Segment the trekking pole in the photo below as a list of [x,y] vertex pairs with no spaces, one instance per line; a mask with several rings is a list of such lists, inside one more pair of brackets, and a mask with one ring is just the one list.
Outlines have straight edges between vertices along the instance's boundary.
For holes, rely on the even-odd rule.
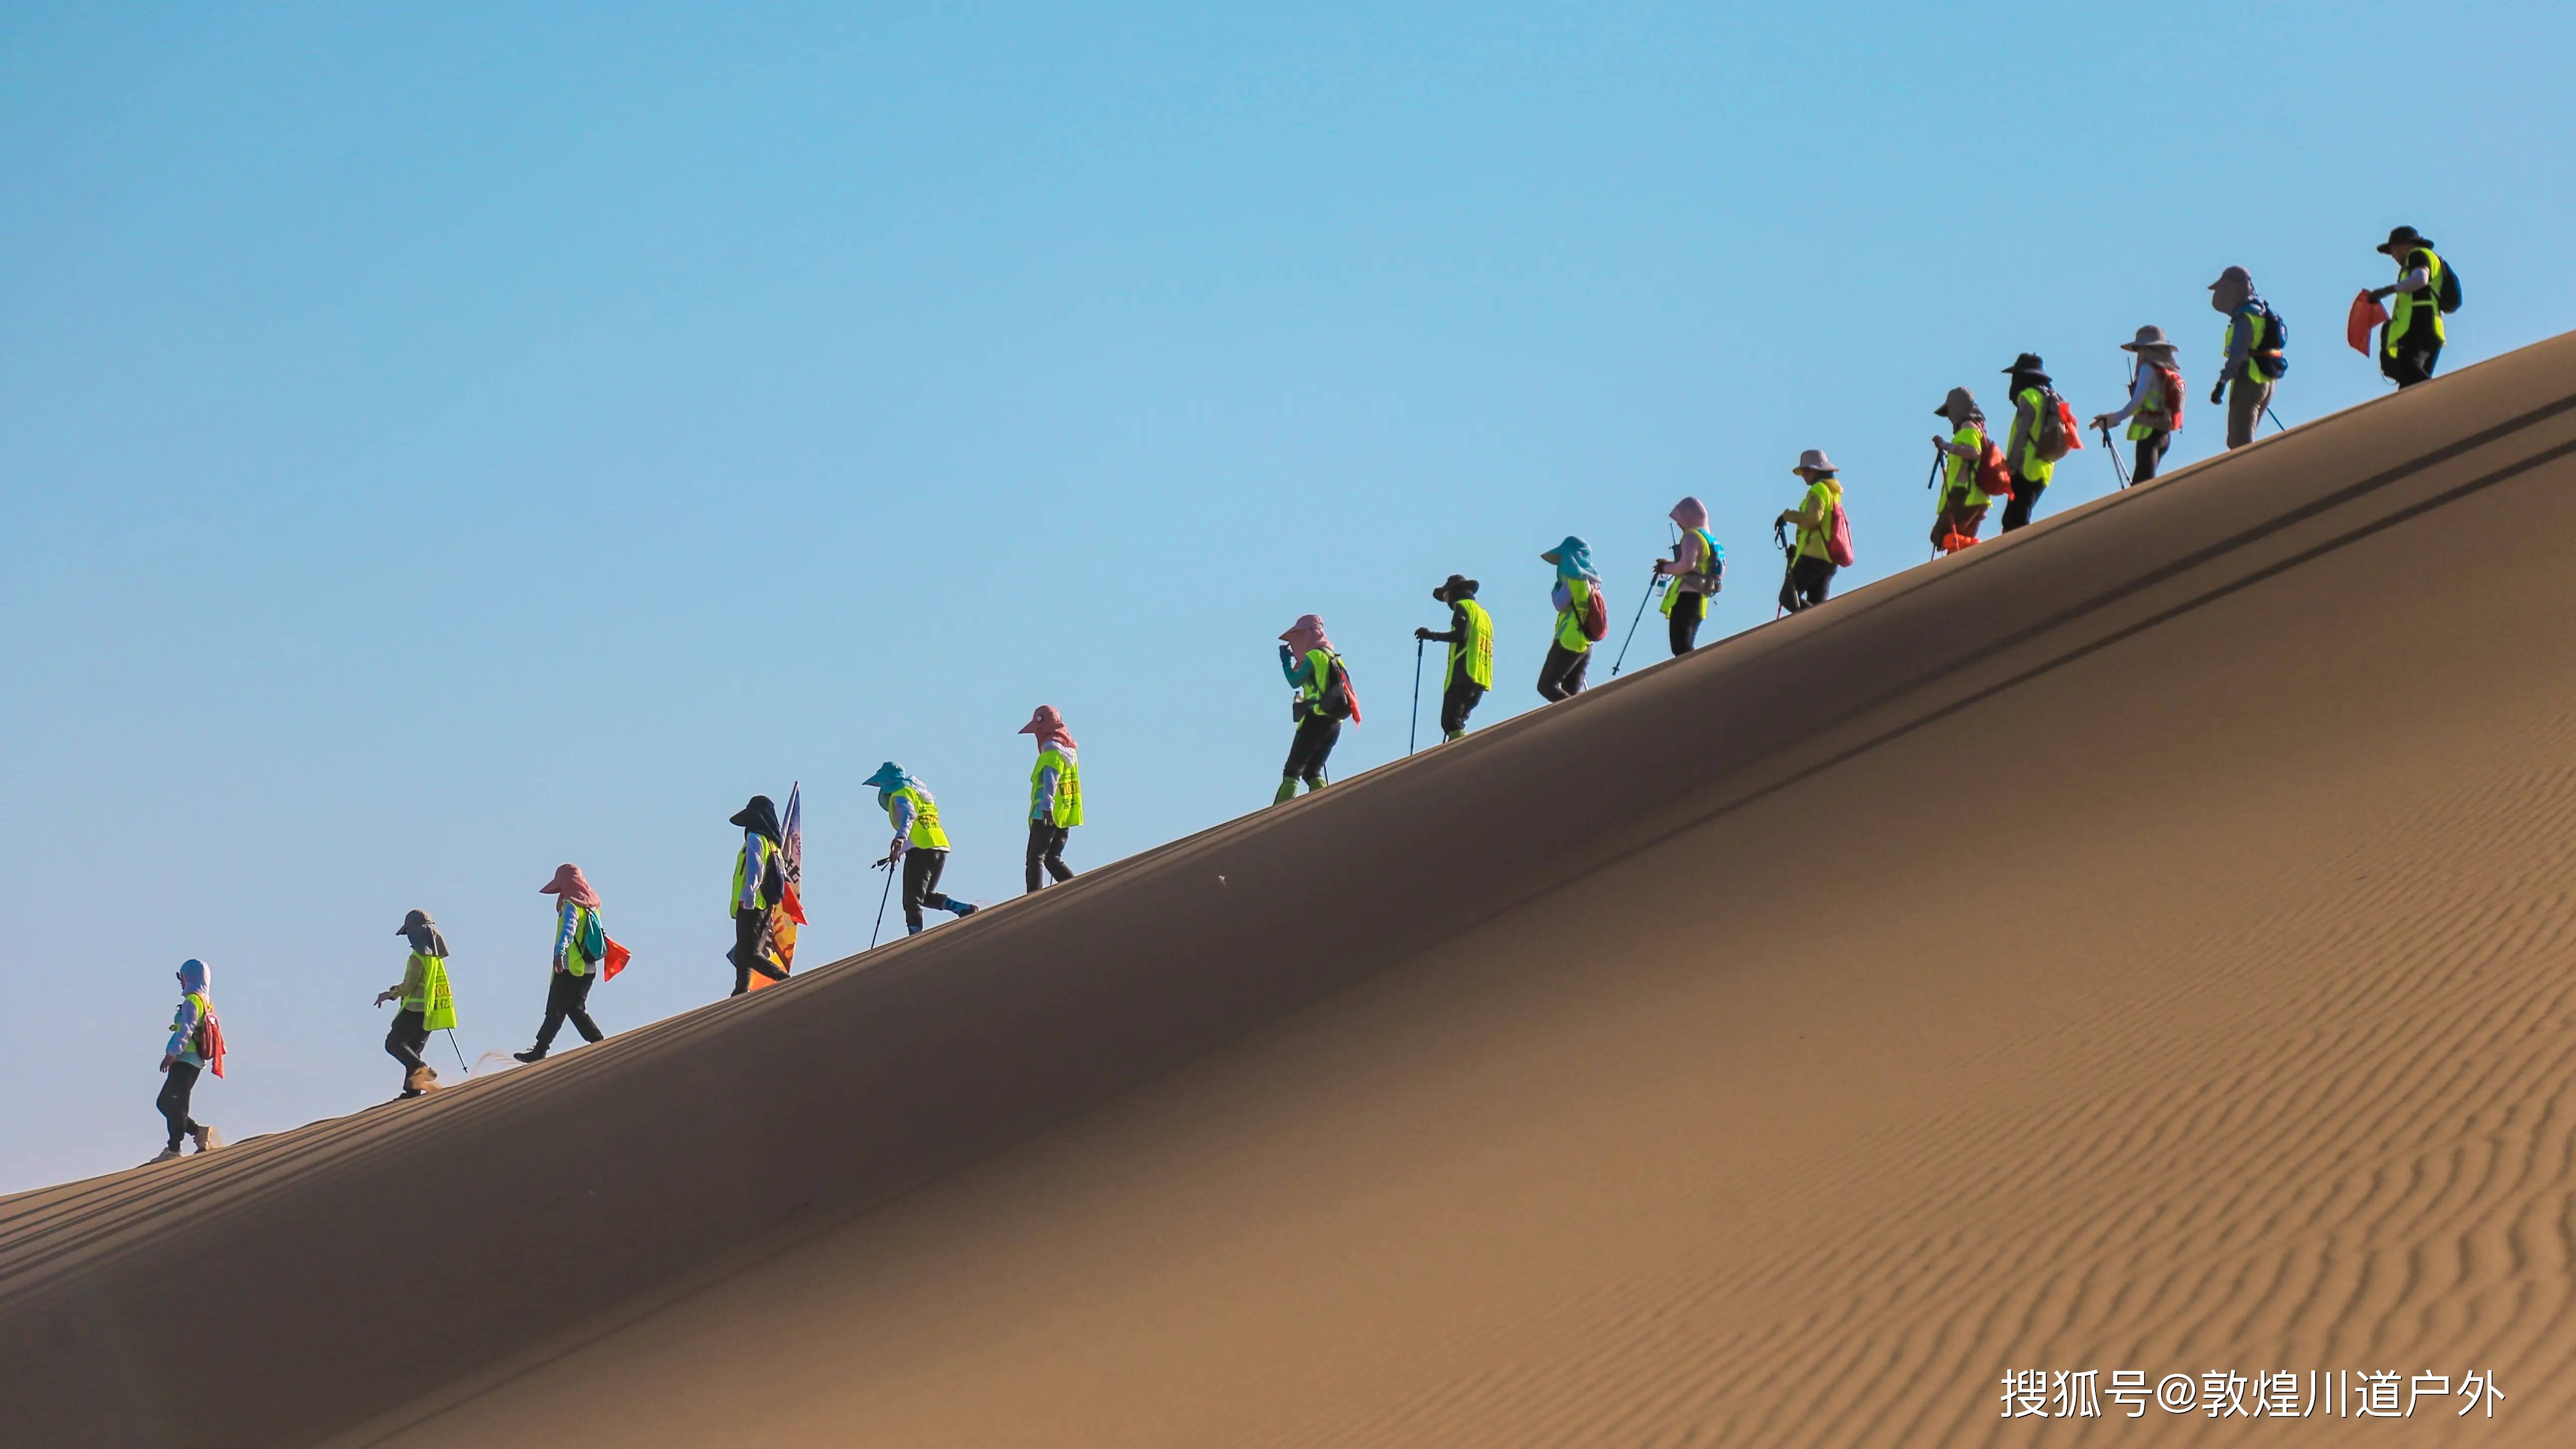
[[874,948],[881,933],[883,917],[890,894],[893,877],[893,859],[890,855],[886,860],[877,863],[887,869],[887,878],[885,886],[881,891],[880,907],[876,917],[876,922],[871,935],[870,949]]
[[[1786,561],[1784,568],[1784,580],[1780,597],[1783,601],[1792,597],[1796,553],[1787,542],[1784,524],[1775,520],[1773,531],[1775,546],[1783,550]],[[1775,607],[1775,622],[1788,610],[1784,602]]]
[[1426,641],[1417,639],[1417,663],[1414,683],[1412,713],[1409,719],[1408,748],[1408,757],[1415,752],[1418,736],[1419,699],[1424,646]]
[[456,1054],[461,1074],[470,1076],[471,1070],[466,1064],[461,1052],[461,1047],[457,1042],[452,1028],[448,1028],[446,1032],[450,1039],[452,1049]]
[[2113,445],[2107,425],[2098,429],[2106,457],[2114,468],[2119,487],[2123,489],[2129,486],[2128,474],[2120,461],[2116,449]]
[[1642,594],[1636,615],[1632,617],[1632,626],[1614,663],[1611,677],[1616,678],[1624,661],[1624,655],[1641,621],[1643,609],[1647,601],[1653,597],[1655,590],[1655,583],[1651,581],[1649,586]]
[[1928,491],[1933,488],[1941,475],[1945,454],[1940,445],[1935,442],[1932,467],[1925,486]]
[[2264,406],[2264,414],[2275,424],[2277,431],[2286,432],[2286,427],[2273,411],[2267,401]]

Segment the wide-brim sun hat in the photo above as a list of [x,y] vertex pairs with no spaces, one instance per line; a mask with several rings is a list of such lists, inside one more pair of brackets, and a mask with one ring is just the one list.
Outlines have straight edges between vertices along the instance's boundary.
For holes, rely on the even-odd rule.
[[1480,586],[1478,581],[1454,573],[1432,591],[1432,597],[1437,601],[1444,602],[1462,597],[1473,598]]
[[1793,468],[1792,472],[1802,474],[1810,472],[1825,474],[1837,473],[1838,469],[1822,449],[1807,449],[1801,453],[1799,461]]
[[396,935],[401,936],[419,929],[435,926],[435,921],[429,913],[423,910],[415,909],[407,912],[403,924],[397,928]]
[[2139,328],[2133,341],[2121,344],[2119,348],[2135,353],[2147,351],[2159,351],[2171,353],[2177,350],[2176,345],[2168,339],[2160,326],[2148,325]]
[[1963,387],[1954,387],[1947,394],[1943,403],[1935,409],[1935,416],[1947,419],[1952,418],[1954,409],[1971,415],[1980,410],[1971,390]]
[[2432,248],[2438,245],[2431,239],[2423,236],[2411,226],[2402,225],[2392,229],[2387,241],[2374,250],[2394,257],[2401,249]]
[[2025,352],[2018,355],[2014,363],[2000,370],[2003,374],[2026,376],[2044,385],[2050,381],[2042,360],[2037,354]]

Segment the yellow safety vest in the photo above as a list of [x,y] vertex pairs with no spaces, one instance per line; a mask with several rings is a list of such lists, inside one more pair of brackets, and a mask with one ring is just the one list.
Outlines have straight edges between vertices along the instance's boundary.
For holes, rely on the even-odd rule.
[[890,823],[896,818],[892,801],[900,798],[911,803],[913,812],[907,839],[911,848],[947,850],[951,845],[940,826],[936,800],[926,791],[911,785],[891,793],[887,807]]
[[1682,593],[1681,580],[1692,575],[1713,576],[1717,573],[1718,549],[1712,534],[1705,527],[1691,530],[1700,542],[1700,552],[1698,560],[1688,574],[1673,577],[1671,585],[1666,589],[1660,612],[1668,618],[1672,615],[1678,598]]
[[1306,659],[1310,677],[1298,686],[1301,698],[1311,707],[1319,703],[1328,685],[1331,667],[1338,657],[1328,651],[1317,649],[1307,651]]
[[1039,792],[1045,771],[1052,765],[1058,773],[1055,795],[1049,821],[1056,827],[1070,828],[1084,823],[1083,806],[1077,761],[1052,748],[1040,750],[1031,777],[1032,796],[1031,803],[1032,813],[1039,807]]
[[1981,428],[1973,424],[1959,426],[1953,434],[1952,444],[1969,448],[1970,454],[1964,457],[1954,453],[1949,455],[1944,493],[1944,507],[1949,491],[1963,487],[1967,490],[1965,504],[1969,507],[1986,506],[1991,500],[1978,484],[1978,468],[1985,445],[1985,436]]
[[[779,847],[765,836],[754,834],[738,854],[729,904],[729,915],[738,916],[748,910],[765,910],[777,903],[762,897],[760,893],[766,877],[768,863]],[[754,844],[760,849],[757,862],[751,858]]]
[[1581,621],[1593,590],[1588,580],[1576,579],[1566,582],[1570,607],[1557,615],[1556,639],[1564,648],[1577,653],[1588,652],[1592,642],[1584,634]]
[[2125,437],[2132,442],[2143,440],[2153,432],[2173,430],[2173,413],[2168,405],[2178,400],[2180,373],[2174,370],[2173,396],[2168,396],[2164,370],[2141,359],[2138,366],[2151,371],[2154,377],[2151,400],[2142,400],[2125,433]]
[[2046,412],[2051,405],[2047,392],[2032,386],[2015,395],[2016,406],[2027,401],[2031,409],[2031,421],[2023,441],[2023,458],[2015,465],[2015,475],[2018,480],[2047,485],[2053,473],[2054,463],[2041,457],[2038,451],[2039,439]]
[[1833,511],[1839,504],[1840,486],[1835,479],[1829,477],[1816,480],[1809,488],[1802,502],[1800,512],[1816,512],[1819,522],[1812,528],[1801,525],[1798,532],[1799,556],[1830,559],[1829,541]]
[[426,1029],[433,1031],[452,1028],[456,1024],[451,987],[444,958],[424,956],[414,951],[407,962],[406,972],[407,980],[412,977],[411,963],[418,963],[417,985],[402,1000],[403,1009],[422,1013]]
[[2433,341],[2437,344],[2446,341],[2446,330],[2439,303],[2446,264],[2429,248],[2419,247],[2397,262],[2401,280],[2415,251],[2427,258],[2427,285],[2419,292],[2394,294],[2391,317],[2383,332],[2385,354],[2394,358],[2400,340],[2420,322],[2429,322]]
[[2265,313],[2249,308],[2244,313],[2231,316],[2224,335],[2222,353],[2232,349],[2235,327],[2240,320],[2250,329],[2245,358],[2245,377],[2250,382],[2258,384],[2277,380],[2277,375],[2267,375],[2259,359],[2259,352],[2265,349]]
[[[202,993],[183,993],[183,1003],[192,1003],[196,1009],[196,1022],[183,1039],[181,1054],[185,1056],[197,1056],[201,1062],[208,1043],[206,1025],[211,1009],[209,1000]],[[176,1010],[169,1028],[171,1035],[178,1035],[182,1029],[182,1016]]]
[[1471,598],[1456,604],[1466,632],[1463,640],[1449,645],[1443,692],[1454,682],[1461,660],[1465,661],[1469,681],[1489,689],[1492,683],[1493,623],[1490,614]]

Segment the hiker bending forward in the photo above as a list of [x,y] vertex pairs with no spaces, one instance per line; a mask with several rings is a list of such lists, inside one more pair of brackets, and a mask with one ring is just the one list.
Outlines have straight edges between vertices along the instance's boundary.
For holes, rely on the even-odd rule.
[[954,900],[937,889],[951,845],[941,826],[935,797],[902,767],[891,761],[883,763],[865,783],[877,789],[894,831],[888,855],[880,864],[903,872],[902,903],[908,933],[918,935],[924,928],[924,907],[947,910],[961,919],[976,912],[974,904]]
[[1048,875],[1057,883],[1070,880],[1074,874],[1061,857],[1071,829],[1084,823],[1082,790],[1075,742],[1056,707],[1041,704],[1020,733],[1036,736],[1037,755],[1031,778],[1030,830],[1025,867],[1026,892],[1040,891]]
[[439,1088],[438,1076],[421,1054],[433,1031],[453,1028],[456,1022],[447,967],[448,948],[429,913],[412,909],[396,933],[407,939],[410,949],[402,981],[377,995],[376,1006],[399,999],[401,1006],[385,1041],[385,1050],[406,1068],[401,1098],[411,1098]]
[[1283,675],[1296,694],[1291,706],[1296,728],[1273,804],[1283,803],[1294,796],[1302,779],[1309,794],[1326,784],[1325,766],[1338,739],[1343,718],[1357,719],[1356,701],[1350,686],[1347,668],[1327,637],[1320,615],[1301,616],[1280,638],[1279,655]]
[[607,939],[598,915],[600,899],[577,865],[564,862],[540,892],[559,897],[545,1011],[532,1050],[512,1054],[516,1060],[530,1064],[544,1059],[567,1019],[586,1042],[599,1042],[604,1036],[586,1010],[587,997],[607,953]]
[[1797,540],[1792,562],[1780,596],[1780,608],[1793,613],[1826,601],[1837,566],[1831,555],[1831,537],[1842,494],[1836,470],[1822,450],[1806,449],[1794,471],[1808,486],[1798,508],[1781,512],[1774,525],[1795,523]]
[[1550,596],[1556,615],[1551,642],[1536,687],[1542,698],[1555,703],[1583,691],[1595,623],[1606,631],[1606,602],[1601,598],[1600,579],[1592,567],[1587,542],[1570,534],[1555,548],[1539,555],[1556,569]]

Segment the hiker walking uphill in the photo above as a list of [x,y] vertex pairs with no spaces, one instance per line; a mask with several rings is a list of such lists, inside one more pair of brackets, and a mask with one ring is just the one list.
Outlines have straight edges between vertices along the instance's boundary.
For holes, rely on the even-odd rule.
[[1936,434],[1931,441],[1941,456],[1936,471],[1941,477],[1942,497],[1932,528],[1931,543],[1940,553],[1951,554],[1974,545],[1991,503],[1990,487],[2009,491],[2010,479],[2000,448],[1987,437],[1985,416],[1968,388],[1953,387],[1935,413],[1953,425],[1948,438]]
[[1578,536],[1567,536],[1556,548],[1542,553],[1540,559],[1553,565],[1557,574],[1550,593],[1556,616],[1551,642],[1536,686],[1540,695],[1549,702],[1561,701],[1583,691],[1591,644],[1607,636],[1607,607],[1598,575],[1592,568],[1587,543]]
[[1444,742],[1463,738],[1468,716],[1492,684],[1493,622],[1489,613],[1476,600],[1479,582],[1454,573],[1432,591],[1433,599],[1450,607],[1451,627],[1444,631],[1416,628],[1417,641],[1442,642],[1448,645],[1440,714]]
[[1842,512],[1842,490],[1837,470],[1823,451],[1809,448],[1792,471],[1807,485],[1799,507],[1781,512],[1774,526],[1795,524],[1796,540],[1779,601],[1782,610],[1794,613],[1826,601],[1834,573],[1849,556],[1848,528]]
[[1725,562],[1723,549],[1709,530],[1707,509],[1695,496],[1685,496],[1667,515],[1681,531],[1672,559],[1654,564],[1654,577],[1672,579],[1660,609],[1668,619],[1668,639],[1673,657],[1690,653],[1713,596],[1722,589]]
[[879,865],[902,872],[902,905],[908,933],[918,935],[924,928],[924,907],[948,910],[961,919],[976,913],[975,905],[951,899],[937,889],[951,845],[941,826],[935,797],[901,766],[885,761],[864,784],[877,789],[879,802],[886,811],[894,832],[887,856]]
[[2213,407],[2224,403],[2228,409],[2226,446],[2232,450],[2252,442],[2277,381],[2285,372],[2286,329],[2271,308],[2255,291],[2249,272],[2241,266],[2229,266],[2209,287],[2212,308],[2229,317],[2225,335],[2225,352],[2220,375],[2208,399]]
[[598,915],[599,898],[576,864],[564,863],[538,893],[558,896],[547,1000],[533,1049],[512,1054],[522,1064],[544,1060],[557,1034],[567,1019],[586,1042],[599,1042],[604,1036],[586,1010],[587,997],[608,954],[608,941]]
[[2125,438],[2134,444],[2134,467],[2127,482],[2131,487],[2154,478],[2174,433],[2181,426],[2185,387],[2176,362],[2178,349],[2157,325],[2140,326],[2132,342],[2119,345],[2134,357],[2129,400],[2119,411],[2096,415],[2092,420],[2095,430],[2104,432],[2126,419]]
[[1321,617],[1311,614],[1300,617],[1280,638],[1279,656],[1282,673],[1293,690],[1292,717],[1297,724],[1273,803],[1284,803],[1295,795],[1301,779],[1310,794],[1325,784],[1325,767],[1345,719],[1357,722],[1361,716],[1347,668],[1327,637]]
[[2003,453],[2011,472],[2012,496],[2006,506],[1999,532],[2009,533],[2029,524],[2036,503],[2051,481],[2056,463],[2081,443],[2073,434],[2068,410],[2054,390],[2038,354],[2024,352],[2005,370],[2015,418]]
[[2372,301],[2394,300],[2381,335],[2380,362],[2382,373],[2401,389],[2431,379],[2446,338],[2445,314],[2456,311],[2462,302],[2458,281],[2447,263],[2434,251],[2434,243],[2409,226],[2393,228],[2387,241],[2376,249],[2394,260],[2400,274],[2395,284],[2370,291]]
[[1060,884],[1075,875],[1061,857],[1071,829],[1084,823],[1082,787],[1075,742],[1056,707],[1042,703],[1019,732],[1035,736],[1037,755],[1031,778],[1030,828],[1025,869],[1026,892],[1035,893],[1045,884],[1042,873]]
[[774,802],[765,795],[753,795],[744,807],[728,819],[745,832],[733,877],[730,905],[737,940],[726,956],[736,972],[732,996],[747,993],[754,972],[772,982],[786,979],[786,971],[770,957],[768,937],[771,909],[785,899],[786,883],[781,853],[783,839]]
[[210,1066],[217,1077],[223,1076],[223,1048],[220,1028],[211,1006],[209,971],[202,961],[192,958],[182,963],[176,974],[181,993],[159,1069],[166,1076],[155,1103],[167,1127],[167,1146],[152,1162],[164,1161],[180,1157],[182,1139],[192,1140],[199,1154],[224,1145],[212,1128],[195,1121],[190,1114],[193,1090],[202,1070]]
[[385,1042],[385,1050],[406,1068],[401,1098],[411,1098],[439,1089],[438,1077],[421,1053],[433,1032],[453,1028],[456,1021],[447,966],[448,948],[429,913],[416,909],[408,912],[396,934],[407,939],[410,949],[402,981],[382,992],[374,999],[378,1007],[397,999],[401,1004]]

